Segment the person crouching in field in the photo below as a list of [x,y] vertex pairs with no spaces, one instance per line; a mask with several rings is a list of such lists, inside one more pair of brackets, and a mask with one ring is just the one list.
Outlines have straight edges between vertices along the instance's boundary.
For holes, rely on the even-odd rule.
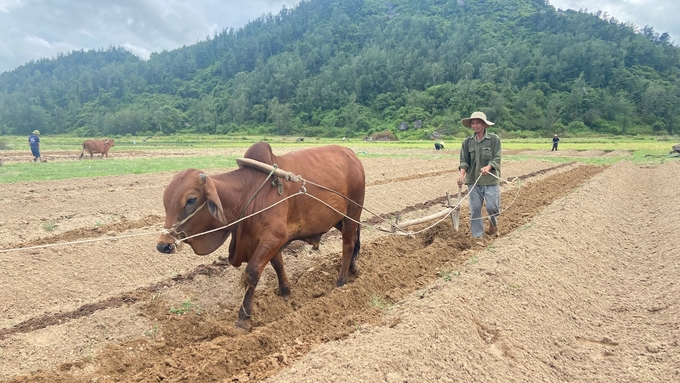
[[36,162],[40,159],[41,155],[40,154],[40,139],[39,137],[40,133],[38,130],[34,130],[28,139],[29,144],[33,157],[34,155],[34,160],[32,161]]
[[474,133],[463,140],[460,155],[460,160],[458,186],[466,184],[468,189],[471,225],[471,232],[473,236],[479,238],[484,236],[484,224],[481,212],[482,205],[485,201],[487,211],[489,215],[489,224],[488,233],[492,235],[497,233],[497,216],[500,211],[500,185],[501,163],[501,142],[499,136],[487,132],[487,127],[493,125],[482,112],[473,112],[470,118],[466,118],[461,121],[464,126],[472,129]]

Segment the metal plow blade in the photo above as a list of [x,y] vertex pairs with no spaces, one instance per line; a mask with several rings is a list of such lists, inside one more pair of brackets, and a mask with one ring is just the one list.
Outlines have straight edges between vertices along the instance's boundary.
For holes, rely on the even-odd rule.
[[459,204],[460,204],[462,197],[461,198],[462,187],[459,186],[457,202],[456,205],[452,205],[450,196],[447,190],[447,194],[448,204],[450,208],[454,208],[453,212],[451,214],[452,222],[454,227],[456,231],[459,231],[460,208]]

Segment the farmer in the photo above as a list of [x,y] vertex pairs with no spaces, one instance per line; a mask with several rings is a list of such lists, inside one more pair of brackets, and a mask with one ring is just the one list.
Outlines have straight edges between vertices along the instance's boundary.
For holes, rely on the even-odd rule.
[[500,187],[501,161],[501,142],[497,134],[487,133],[487,127],[495,124],[489,121],[484,113],[478,111],[473,113],[470,118],[466,118],[461,121],[464,126],[472,129],[474,133],[463,140],[460,155],[459,177],[458,182],[459,187],[466,183],[468,189],[472,237],[484,237],[484,224],[481,212],[482,204],[485,202],[489,218],[488,234],[493,235],[497,233],[497,216],[500,211]]
[[551,151],[557,151],[558,145],[558,144],[560,140],[557,134],[554,134],[552,141],[553,144],[552,147]]
[[34,157],[34,162],[36,162],[41,159],[40,158],[40,140],[39,136],[40,134],[39,130],[34,130],[28,139],[29,145],[31,149],[32,154]]

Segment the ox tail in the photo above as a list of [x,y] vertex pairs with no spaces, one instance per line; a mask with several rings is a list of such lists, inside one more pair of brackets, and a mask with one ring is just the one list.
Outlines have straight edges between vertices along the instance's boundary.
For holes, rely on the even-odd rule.
[[79,158],[80,159],[82,159],[84,154],[85,148],[85,147],[83,144],[83,149]]
[[357,239],[355,244],[354,247],[352,258],[352,262],[353,264],[359,254],[360,248],[360,233],[361,225],[357,225]]

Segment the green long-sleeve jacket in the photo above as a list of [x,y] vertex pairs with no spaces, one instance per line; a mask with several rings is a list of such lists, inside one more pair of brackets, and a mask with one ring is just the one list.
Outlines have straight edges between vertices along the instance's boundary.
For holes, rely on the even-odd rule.
[[[486,130],[482,141],[477,141],[476,133],[464,139],[460,153],[460,164],[459,169],[466,169],[466,174],[464,183],[468,185],[473,184],[479,175],[482,167],[489,165],[492,167],[491,173],[501,178],[501,142],[499,137],[495,134],[489,133]],[[490,175],[484,175],[480,179],[476,185],[495,185],[500,184],[500,180]]]

